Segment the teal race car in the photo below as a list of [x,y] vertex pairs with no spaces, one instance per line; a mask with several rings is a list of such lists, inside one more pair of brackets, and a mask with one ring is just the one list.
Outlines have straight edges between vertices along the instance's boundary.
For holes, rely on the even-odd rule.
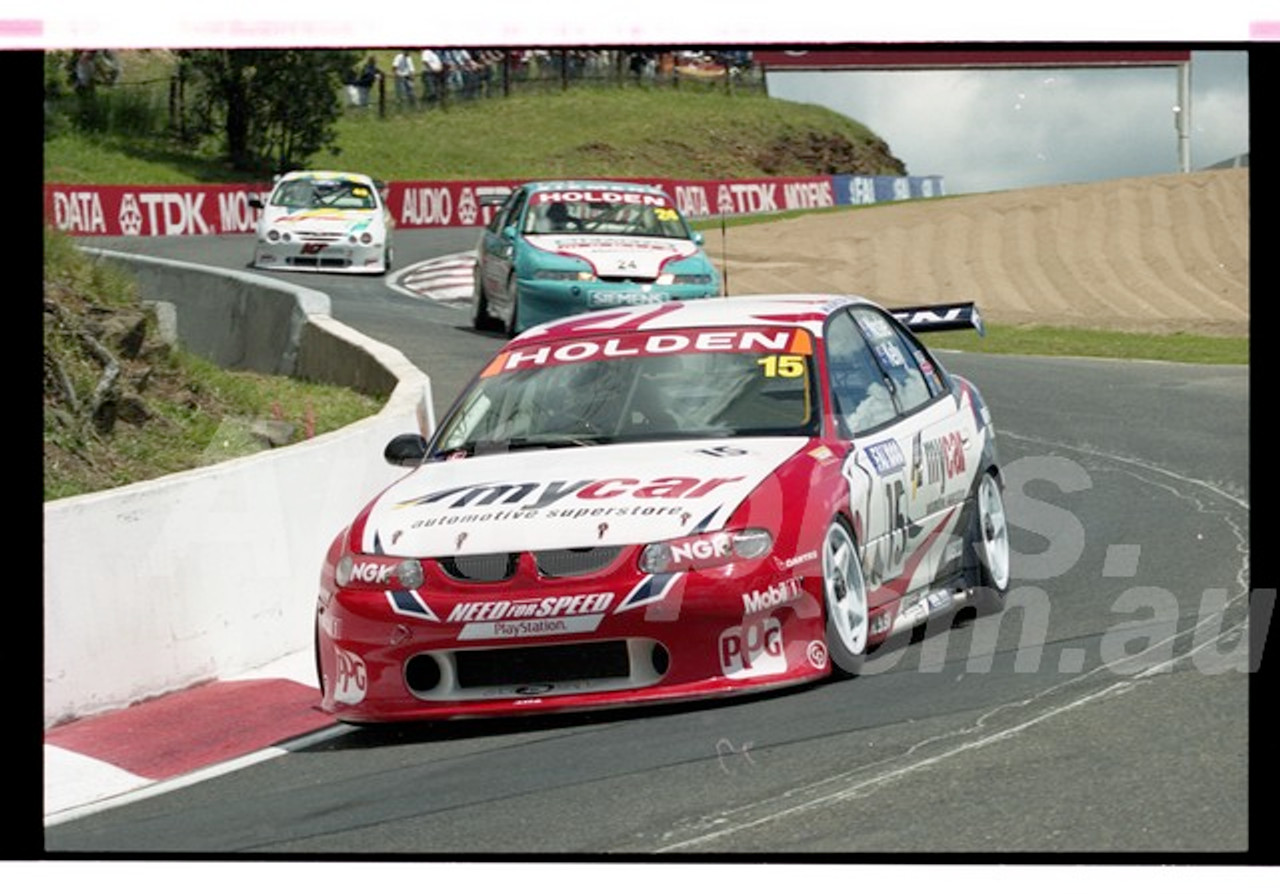
[[590,310],[721,296],[721,276],[704,251],[702,234],[692,230],[670,196],[654,186],[614,181],[529,182],[512,190],[481,234],[478,246],[473,297],[473,321],[476,329],[505,331],[509,336],[556,318]]

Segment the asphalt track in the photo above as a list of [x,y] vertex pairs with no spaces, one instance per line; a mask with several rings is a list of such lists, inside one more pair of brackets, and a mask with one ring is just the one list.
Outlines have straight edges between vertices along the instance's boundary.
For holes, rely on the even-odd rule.
[[[948,354],[944,363],[978,382],[993,410],[1008,478],[1014,580],[1009,609],[993,623],[940,631],[878,652],[860,679],[723,702],[530,719],[360,728],[332,727],[312,709],[302,682],[247,689],[220,702],[218,723],[240,717],[242,754],[208,754],[164,768],[165,782],[67,813],[44,828],[50,855],[282,855],[306,857],[554,855],[579,858],[804,855],[843,859],[983,856],[1003,862],[1068,858],[1239,862],[1250,850],[1250,637],[1261,655],[1272,599],[1257,598],[1250,628],[1248,369]],[[432,376],[438,414],[500,341],[470,330],[466,308],[363,279],[326,275],[287,277],[331,294],[334,317],[398,349]],[[245,240],[195,237],[175,240],[103,240],[96,245],[242,269],[250,248]],[[470,249],[474,232],[403,233],[397,250],[400,265]],[[194,701],[153,726],[171,730],[152,752],[190,755],[202,723]],[[299,718],[306,728],[256,741],[252,717]],[[285,707],[263,706],[285,690]]]

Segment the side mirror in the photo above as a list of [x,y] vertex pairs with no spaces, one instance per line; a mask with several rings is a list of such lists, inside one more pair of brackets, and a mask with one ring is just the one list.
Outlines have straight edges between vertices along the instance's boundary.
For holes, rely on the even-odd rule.
[[703,246],[705,242],[705,237],[701,231],[692,231],[692,240],[696,246]]
[[517,232],[514,226],[507,225],[503,228],[502,232],[503,238],[509,241],[514,241],[517,235]]
[[248,201],[249,207],[260,210],[264,208],[264,203],[261,198],[255,196],[251,196]]
[[399,466],[414,467],[420,464],[426,455],[428,441],[417,433],[399,435],[393,438],[384,449],[384,458],[390,465]]

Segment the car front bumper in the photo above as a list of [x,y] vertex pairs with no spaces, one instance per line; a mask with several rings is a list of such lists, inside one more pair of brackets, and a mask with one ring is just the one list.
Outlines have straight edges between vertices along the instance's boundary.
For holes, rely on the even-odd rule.
[[519,298],[518,320],[522,329],[581,312],[619,307],[665,303],[719,297],[717,284],[684,284],[662,285],[641,283],[578,282],[521,278],[518,282]]
[[[768,561],[749,574],[686,572],[662,580],[637,573],[584,585],[532,587],[517,578],[478,597],[475,592],[439,592],[439,583],[419,588],[419,602],[432,617],[405,615],[406,596],[365,589],[339,589],[322,602],[317,618],[317,640],[322,678],[322,707],[341,720],[353,722],[401,721],[549,712],[712,697],[806,682],[831,672],[825,644],[821,577],[800,578]],[[577,606],[581,611],[559,611],[556,606]]]
[[281,270],[315,270],[340,273],[382,273],[386,271],[386,245],[382,241],[364,245],[353,245],[347,242],[320,243],[270,242],[259,240],[256,244],[253,266],[260,269]]

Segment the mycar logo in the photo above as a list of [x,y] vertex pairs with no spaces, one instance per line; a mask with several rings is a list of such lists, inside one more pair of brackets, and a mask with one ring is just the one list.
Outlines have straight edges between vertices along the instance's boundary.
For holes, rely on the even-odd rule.
[[725,478],[716,477],[705,479],[695,477],[673,476],[643,479],[619,476],[575,481],[559,480],[543,482],[487,482],[462,485],[437,491],[397,504],[397,508],[434,505],[448,509],[474,506],[509,505],[524,511],[543,509],[571,496],[580,500],[606,500],[623,498],[650,499],[692,499],[706,496],[722,486],[743,480],[741,476]]

